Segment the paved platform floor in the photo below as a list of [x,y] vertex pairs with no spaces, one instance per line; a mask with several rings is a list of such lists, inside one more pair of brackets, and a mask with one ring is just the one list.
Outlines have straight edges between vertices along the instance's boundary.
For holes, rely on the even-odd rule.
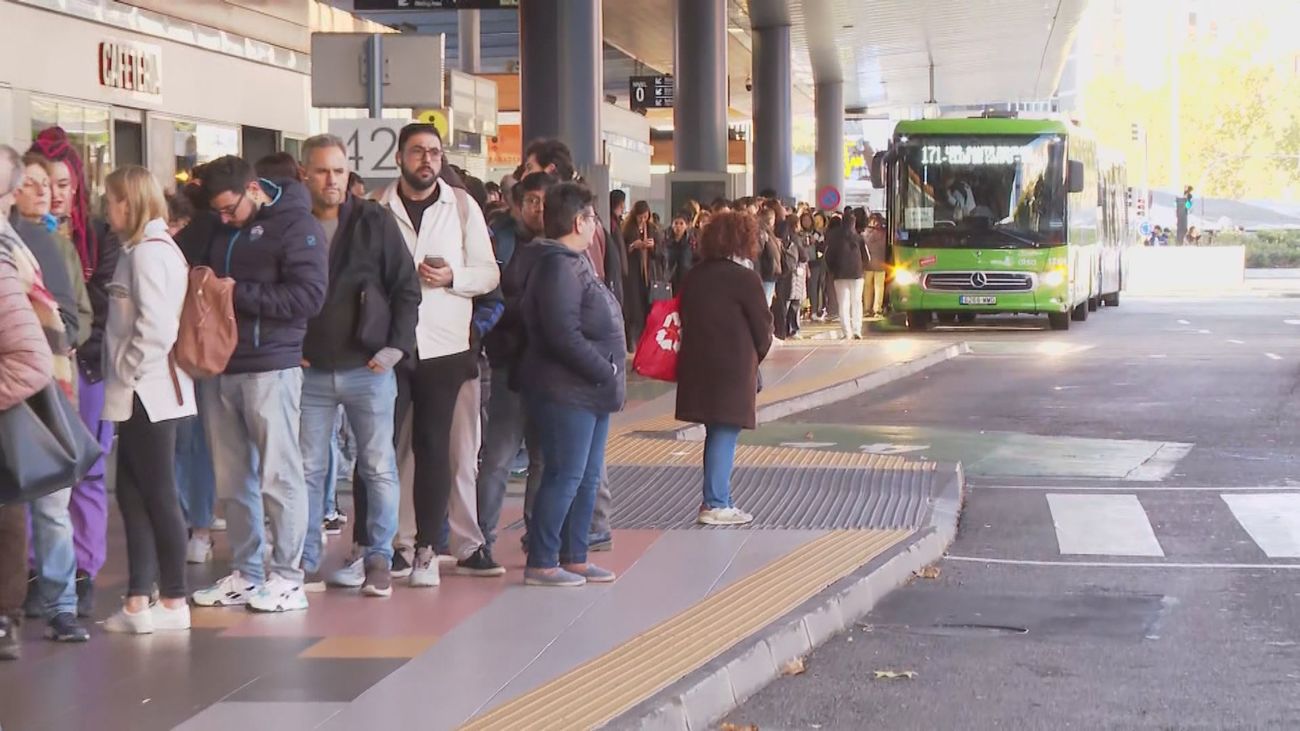
[[[704,529],[692,526],[689,495],[679,517],[654,510],[654,490],[668,469],[677,473],[699,464],[699,444],[672,439],[672,385],[635,380],[626,411],[615,419],[610,456],[615,495],[614,551],[594,558],[621,576],[611,585],[562,590],[523,587],[519,531],[520,500],[511,498],[496,552],[509,573],[494,579],[460,577],[447,570],[438,589],[411,589],[399,582],[393,598],[381,601],[338,589],[312,596],[308,612],[262,616],[237,609],[196,609],[190,633],[133,637],[109,635],[96,626],[86,646],[60,646],[40,640],[41,622],[27,623],[24,660],[0,665],[0,724],[5,730],[168,729],[455,728],[472,721],[480,728],[580,728],[613,718],[767,624],[909,535],[909,523],[922,514],[933,465],[891,455],[849,454],[780,446],[746,446],[738,456],[737,501],[751,489],[763,491],[762,529]],[[766,403],[793,398],[932,354],[945,342],[889,338],[857,344],[803,342],[779,348],[764,368]],[[111,561],[99,580],[98,621],[114,610],[125,584],[124,539],[114,510]],[[228,552],[219,533],[216,564],[190,568],[195,587],[221,574]],[[620,529],[619,496],[640,500],[643,527]],[[789,471],[811,489],[774,490],[770,471]],[[632,686],[622,671],[603,676],[601,668],[658,668]],[[337,564],[348,547],[344,536],[329,543],[327,569]],[[898,501],[860,499],[865,493],[900,491]],[[690,632],[711,626],[707,644]]]

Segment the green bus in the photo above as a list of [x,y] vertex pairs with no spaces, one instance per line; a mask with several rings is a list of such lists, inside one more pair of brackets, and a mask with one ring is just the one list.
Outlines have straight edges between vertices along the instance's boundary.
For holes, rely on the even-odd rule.
[[1108,158],[1082,129],[1067,120],[988,117],[900,121],[888,150],[873,159],[873,183],[886,190],[888,231],[892,259],[890,301],[894,312],[902,315],[910,329],[925,330],[936,316],[940,322],[971,322],[977,315],[1016,313],[1046,314],[1052,329],[1065,330],[1103,305],[1118,306],[1124,278],[1124,249],[1133,239],[1128,233],[1127,186],[1122,160]]

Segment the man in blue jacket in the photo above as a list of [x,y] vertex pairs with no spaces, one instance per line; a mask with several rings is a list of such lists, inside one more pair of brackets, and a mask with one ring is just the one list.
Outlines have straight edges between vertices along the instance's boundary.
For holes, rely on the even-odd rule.
[[[244,606],[267,613],[306,609],[301,563],[308,522],[308,495],[299,445],[303,346],[308,320],[321,311],[327,288],[327,242],[323,228],[313,216],[308,190],[296,180],[258,179],[247,161],[228,155],[207,165],[203,181],[211,206],[223,223],[214,236],[205,261],[220,276],[235,279],[234,304],[240,339],[224,373],[203,391],[201,408],[212,453],[218,496],[225,498],[229,540],[232,548],[232,573],[209,588],[194,593],[194,602],[201,606]],[[263,501],[271,532],[270,577],[266,576],[263,560]]]

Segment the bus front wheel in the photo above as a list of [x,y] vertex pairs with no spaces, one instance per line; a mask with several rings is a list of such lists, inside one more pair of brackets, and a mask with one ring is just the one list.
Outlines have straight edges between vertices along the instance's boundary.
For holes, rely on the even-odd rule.
[[1051,329],[1062,331],[1069,330],[1071,322],[1070,313],[1048,313],[1049,324]]
[[906,322],[908,329],[915,331],[925,331],[928,327],[931,317],[931,313],[927,311],[911,311],[906,314]]
[[974,322],[976,318],[976,313],[965,312],[967,313],[959,313],[956,318],[958,323],[967,324]]

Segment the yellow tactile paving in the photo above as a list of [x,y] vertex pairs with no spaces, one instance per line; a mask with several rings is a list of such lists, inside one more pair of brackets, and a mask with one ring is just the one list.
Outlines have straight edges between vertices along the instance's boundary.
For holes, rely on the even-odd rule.
[[299,658],[362,659],[407,659],[416,657],[434,645],[439,638],[434,635],[376,637],[372,636],[337,636],[327,637],[310,646],[299,654]]
[[836,531],[808,543],[766,567],[600,657],[468,723],[461,728],[474,731],[532,729],[589,729],[603,725],[758,631],[909,536],[911,531]]
[[[862,453],[746,445],[741,445],[737,448],[735,464],[739,467],[858,468],[897,470],[934,470],[934,463],[909,460],[896,456],[885,456]],[[703,443],[668,439],[644,439],[629,437],[610,437],[605,458],[608,464],[628,466],[655,466],[700,465],[703,454]]]

